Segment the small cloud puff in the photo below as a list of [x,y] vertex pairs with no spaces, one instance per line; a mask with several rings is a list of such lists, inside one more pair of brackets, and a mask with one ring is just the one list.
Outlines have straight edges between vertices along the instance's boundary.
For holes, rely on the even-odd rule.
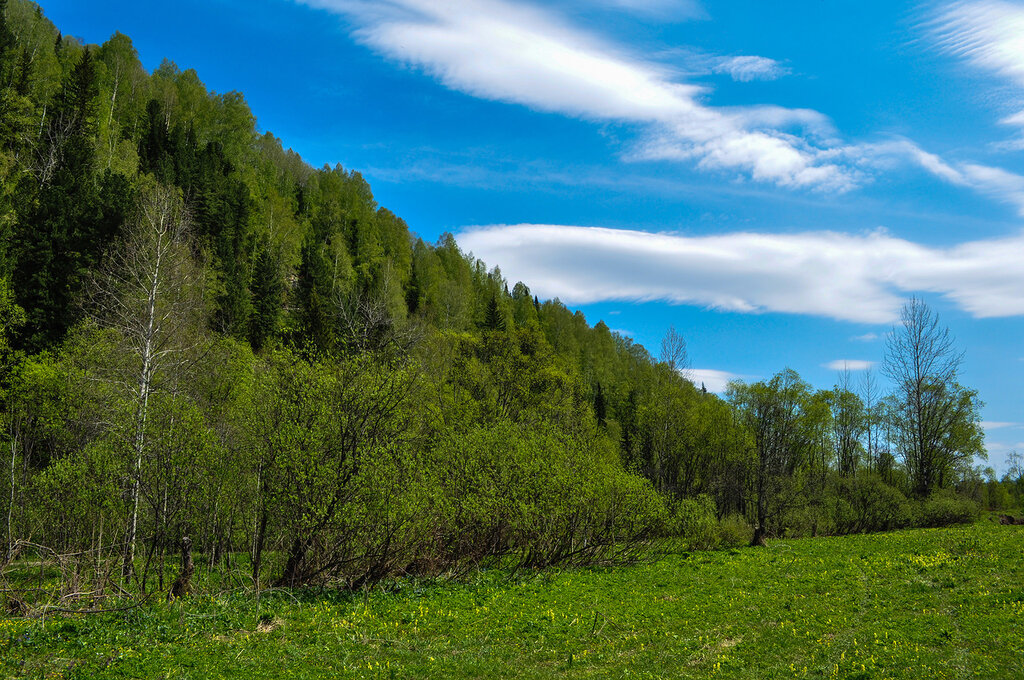
[[772,59],[759,56],[735,56],[720,58],[712,70],[716,73],[728,74],[734,80],[740,82],[747,82],[759,80],[776,80],[791,73],[789,68]]

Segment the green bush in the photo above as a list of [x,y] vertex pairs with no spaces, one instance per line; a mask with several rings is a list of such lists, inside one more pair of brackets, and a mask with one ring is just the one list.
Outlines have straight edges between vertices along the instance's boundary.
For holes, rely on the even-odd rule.
[[612,446],[599,436],[574,436],[542,423],[529,427],[501,421],[489,426],[476,426],[439,442],[424,463],[429,469],[438,561],[459,555],[472,561],[512,552],[526,566],[585,561],[665,533],[668,518],[663,500],[647,481],[624,470]]
[[672,509],[673,523],[678,534],[685,542],[688,550],[709,550],[717,548],[721,541],[721,534],[719,524],[716,518],[716,510],[714,502],[709,496],[703,494],[695,498],[689,498],[678,500]]
[[832,490],[831,505],[832,522],[836,533],[842,534],[885,531],[908,526],[913,522],[913,510],[905,496],[896,488],[887,484],[879,476],[868,474],[838,480]]
[[919,503],[917,509],[917,524],[926,527],[942,527],[957,524],[967,524],[976,521],[980,513],[980,507],[973,501],[948,490],[939,490],[927,499]]
[[735,513],[723,518],[720,522],[719,528],[720,538],[720,546],[724,548],[740,547],[748,545],[752,539],[753,535],[753,527],[743,515],[738,513]]

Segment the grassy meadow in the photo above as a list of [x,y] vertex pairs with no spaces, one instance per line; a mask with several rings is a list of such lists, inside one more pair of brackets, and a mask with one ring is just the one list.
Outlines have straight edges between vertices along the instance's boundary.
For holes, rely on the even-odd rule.
[[88,616],[0,619],[0,676],[8,678],[486,678],[490,677],[767,678],[1024,678],[1024,527],[1003,527],[987,521],[972,526],[841,537],[771,541],[769,548],[685,553],[630,567],[540,572],[513,577],[496,571],[477,574],[463,583],[400,582],[372,593],[355,594],[327,591],[244,593],[192,597],[171,603],[160,600],[124,612]]

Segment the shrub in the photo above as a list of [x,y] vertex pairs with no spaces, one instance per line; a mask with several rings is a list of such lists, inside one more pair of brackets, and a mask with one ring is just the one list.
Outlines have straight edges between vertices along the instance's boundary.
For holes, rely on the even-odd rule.
[[695,498],[686,498],[677,501],[672,509],[674,524],[679,536],[683,538],[688,549],[695,550],[710,550],[718,547],[721,539],[719,523],[716,518],[716,511],[714,501],[708,496],[703,494]]
[[512,553],[523,566],[535,567],[561,563],[582,563],[596,561],[665,533],[666,513],[664,502],[647,481],[624,470],[611,443],[597,436],[574,436],[542,423],[529,427],[501,421],[489,426],[475,426],[441,441],[424,461],[432,490],[436,561],[478,561],[488,557]]
[[734,513],[722,519],[719,526],[720,538],[720,547],[727,548],[745,546],[751,542],[753,535],[753,527],[743,515],[738,513]]
[[875,475],[866,474],[856,477],[838,480],[835,485],[832,498],[831,511],[835,532],[840,534],[883,531],[909,526],[913,519],[912,509],[906,497],[897,489],[891,486]]
[[947,490],[939,490],[918,505],[918,522],[920,526],[929,527],[942,527],[957,524],[967,524],[976,521],[980,512],[979,506],[971,500]]

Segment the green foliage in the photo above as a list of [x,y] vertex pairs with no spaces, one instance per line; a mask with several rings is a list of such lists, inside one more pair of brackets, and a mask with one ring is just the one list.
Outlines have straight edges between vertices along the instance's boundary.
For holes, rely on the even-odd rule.
[[673,520],[678,525],[676,530],[681,538],[686,542],[688,549],[699,550],[708,550],[717,548],[722,540],[722,532],[715,515],[715,506],[713,500],[705,495],[690,499],[682,499],[676,502],[672,508]]
[[456,555],[464,554],[475,560],[512,551],[525,566],[543,566],[613,553],[618,546],[659,535],[666,518],[664,505],[648,485],[623,471],[608,448],[594,433],[582,438],[568,436],[550,425],[523,426],[501,421],[491,427],[478,427],[440,442],[431,455],[429,466],[434,476],[434,499],[440,513],[436,520],[442,547]]
[[734,548],[749,545],[753,537],[754,530],[751,524],[742,514],[734,513],[723,518],[720,523],[720,546],[723,548]]
[[913,510],[908,500],[900,491],[884,483],[879,477],[869,474],[864,474],[858,477],[838,479],[832,492],[832,521],[836,532],[842,534],[851,533],[884,531],[909,526],[914,520]]
[[979,507],[971,500],[958,495],[948,490],[939,490],[926,499],[920,501],[916,510],[918,514],[918,525],[928,527],[941,527],[959,524],[968,524],[976,521],[980,513]]
[[11,361],[11,350],[10,339],[12,335],[25,321],[24,311],[15,304],[13,293],[6,278],[0,277],[0,377]]

